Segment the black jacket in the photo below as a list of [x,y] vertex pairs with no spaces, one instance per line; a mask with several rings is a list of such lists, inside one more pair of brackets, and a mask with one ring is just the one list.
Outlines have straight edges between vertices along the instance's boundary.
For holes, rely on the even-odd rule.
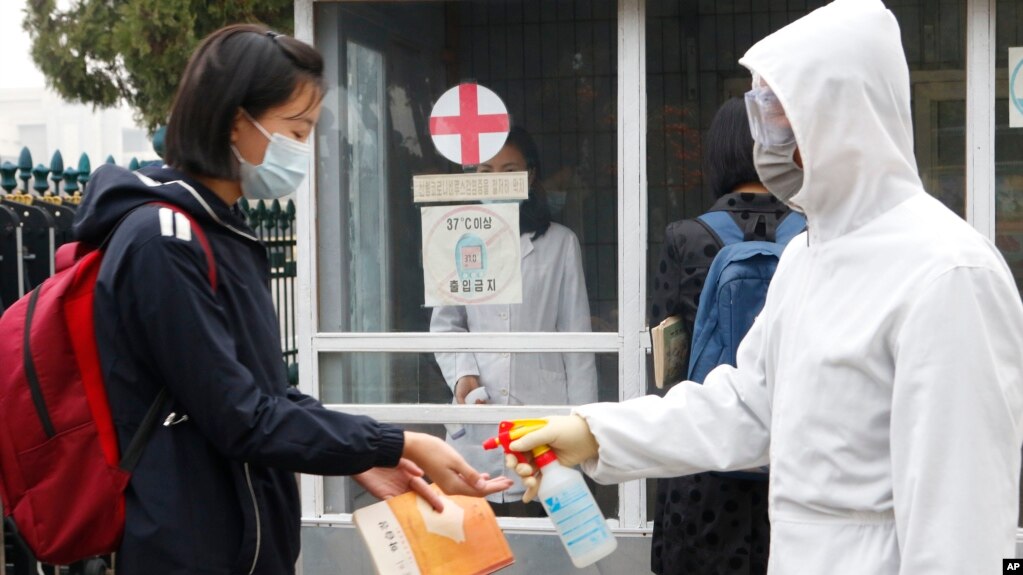
[[[159,417],[160,423],[171,413],[189,418],[179,424],[157,426],[136,467],[126,493],[126,527],[116,569],[122,574],[292,574],[299,551],[300,506],[294,472],[329,475],[354,474],[375,466],[396,466],[403,448],[402,430],[367,418],[328,411],[314,399],[288,387],[276,317],[269,288],[269,268],[264,246],[255,238],[236,208],[229,207],[201,184],[167,168],[147,168],[136,173],[106,165],[93,174],[73,228],[78,239],[98,245],[117,226],[104,255],[95,295],[96,337],[112,412],[123,451],[161,388],[168,388],[171,400]],[[215,260],[217,284],[215,293],[209,283],[206,255],[189,223],[146,202],[170,202],[191,215],[205,229]]]

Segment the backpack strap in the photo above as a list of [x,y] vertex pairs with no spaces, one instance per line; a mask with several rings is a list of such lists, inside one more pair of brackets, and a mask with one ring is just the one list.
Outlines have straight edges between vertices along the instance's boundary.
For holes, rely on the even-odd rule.
[[724,246],[744,241],[745,233],[736,223],[729,212],[721,210],[708,212],[701,215],[695,219],[702,224],[714,235],[721,245]]
[[55,434],[55,430],[43,397],[41,385],[32,352],[31,328],[37,302],[42,289],[42,283],[32,291],[28,301],[24,324],[23,347],[23,367],[25,376],[28,381],[31,397],[47,438],[52,438]]
[[143,420],[130,441],[119,462],[119,468],[130,473],[136,465],[156,426],[160,413],[169,401],[169,393],[166,387],[163,387],[149,408]]
[[[708,212],[701,215],[695,219],[704,225],[716,238],[722,246],[747,241],[746,233],[736,223],[729,212],[721,210]],[[774,231],[775,243],[786,244],[806,228],[806,220],[804,215],[791,210],[778,224]]]
[[797,235],[806,229],[806,220],[804,215],[794,211],[790,211],[783,219],[778,226],[776,233],[776,237],[775,242],[781,244],[786,244],[790,241]]

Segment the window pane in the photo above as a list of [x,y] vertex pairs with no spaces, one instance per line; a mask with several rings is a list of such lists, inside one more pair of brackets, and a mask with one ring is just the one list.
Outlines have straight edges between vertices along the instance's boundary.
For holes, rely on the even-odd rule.
[[475,2],[355,2],[315,4],[317,44],[325,55],[327,94],[317,132],[318,176],[319,332],[431,331],[432,309],[424,306],[421,211],[412,198],[412,178],[417,175],[461,173],[464,168],[439,155],[430,136],[429,115],[443,92],[463,82],[477,82],[495,92],[508,108],[512,125],[526,129],[538,148],[532,190],[534,205],[545,206],[552,224],[543,235],[525,234],[521,241],[524,304],[500,305],[509,317],[502,322],[469,323],[469,331],[617,331],[616,4],[614,0]]
[[564,405],[588,403],[595,401],[618,401],[618,354],[565,353],[321,353],[319,357],[320,400],[329,404],[375,404],[386,403],[409,404],[449,404],[453,402],[452,388],[459,377],[477,375],[480,385],[486,388],[490,397],[489,403],[496,405]]
[[[749,90],[750,74],[736,62],[754,42],[806,13],[788,11],[785,4],[758,2],[741,4],[700,2],[696,0],[649,0],[647,4],[647,61],[649,237],[648,270],[658,270],[666,225],[676,220],[695,217],[711,207],[715,198],[704,179],[701,166],[704,136],[717,108],[727,99]],[[960,216],[965,213],[965,6],[964,0],[936,3],[917,1],[889,2],[889,6],[898,19],[911,72],[917,161],[925,187]],[[826,4],[826,0],[810,0],[805,3],[807,12]],[[1006,1],[999,5],[1011,6],[1015,18],[1016,5]],[[651,273],[648,295],[655,290]],[[659,309],[661,317],[669,313]]]
[[[377,499],[365,491],[349,477],[324,477],[324,512],[328,514],[348,513],[376,502]],[[587,483],[605,517],[614,519],[618,514],[618,494],[617,485],[598,485],[587,477]],[[525,505],[516,500],[509,503],[497,503],[491,502],[497,515],[512,517],[546,517],[540,503],[535,501]],[[401,425],[403,429],[431,434],[440,437],[445,437],[445,427],[440,425]],[[497,423],[486,427],[496,436]],[[512,473],[510,470],[504,470],[500,473],[506,475]]]
[[[996,23],[995,126],[995,172],[996,244],[1005,258],[1019,287],[1023,287],[1023,128],[1009,128],[1009,116],[1012,96],[1023,109],[1023,70],[1009,67],[1008,51],[1010,47],[1023,47],[1023,7],[1014,1],[1000,0],[997,4]],[[1023,528],[1023,513],[1019,525]],[[1020,506],[1023,511],[1023,495]]]
[[[665,287],[653,283],[660,265],[666,225],[676,220],[696,217],[711,207],[715,200],[702,171],[705,133],[718,107],[731,97],[740,96],[749,89],[750,73],[736,62],[754,42],[807,13],[789,11],[784,3],[715,3],[692,0],[648,0],[646,38],[648,115],[647,146],[649,240],[648,249],[648,298]],[[888,3],[899,22],[911,74],[917,163],[926,189],[958,214],[965,214],[965,2],[961,0],[937,3],[912,0]],[[809,0],[804,4],[807,12],[828,3],[824,0]],[[655,323],[674,311],[659,309],[650,319]]]

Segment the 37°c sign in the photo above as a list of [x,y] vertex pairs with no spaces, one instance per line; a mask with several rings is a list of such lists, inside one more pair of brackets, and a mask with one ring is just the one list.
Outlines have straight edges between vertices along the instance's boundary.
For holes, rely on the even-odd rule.
[[444,305],[505,304],[522,303],[518,207],[515,203],[422,207],[423,258],[425,305],[429,307]]

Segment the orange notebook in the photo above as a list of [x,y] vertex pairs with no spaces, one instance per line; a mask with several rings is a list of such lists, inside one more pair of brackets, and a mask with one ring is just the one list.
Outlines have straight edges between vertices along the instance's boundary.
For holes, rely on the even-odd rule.
[[445,511],[437,514],[422,498],[410,492],[354,511],[353,519],[370,553],[379,575],[483,575],[495,572],[513,563],[514,557],[492,510],[486,499],[463,496],[445,496]]

